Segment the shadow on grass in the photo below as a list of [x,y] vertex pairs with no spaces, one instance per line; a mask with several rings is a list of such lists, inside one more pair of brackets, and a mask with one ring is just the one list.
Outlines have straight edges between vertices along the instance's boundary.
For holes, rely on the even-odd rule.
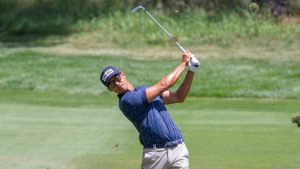
[[57,16],[58,17],[31,17],[30,15],[12,14],[0,14],[0,43],[6,47],[27,46],[48,46],[57,45],[58,41],[53,42],[45,41],[48,37],[54,36],[63,37],[56,39],[61,39],[75,32],[75,31],[70,28],[77,22],[73,19],[65,18]]
[[68,36],[68,34],[63,35],[59,35],[51,34],[53,35],[29,34],[16,35],[14,34],[4,34],[0,35],[0,46],[6,47],[7,48],[26,47],[32,47],[36,46],[49,47],[58,45],[63,43],[63,40],[45,40],[49,38],[49,36],[54,36],[58,39],[62,39]]
[[80,20],[89,19],[93,17],[97,17],[100,13],[97,13],[100,4],[95,4],[90,1],[88,3],[83,0],[79,0],[75,1],[71,0],[65,1],[56,0],[46,1],[38,1],[34,0],[28,1],[20,1],[12,0],[10,1],[4,1],[0,2],[0,43],[5,46],[11,47],[20,46],[25,46],[40,45],[44,46],[55,45],[60,42],[44,42],[45,39],[52,36],[59,36],[64,37],[76,32],[76,28],[73,26]]
[[[52,36],[61,37],[56,39],[62,39],[67,36],[75,32],[71,28],[75,21],[64,22],[62,21],[58,21],[55,19],[46,19],[44,20],[40,19],[36,19],[24,16],[7,16],[12,18],[10,21],[6,22],[0,26],[0,42],[3,46],[8,47],[28,46],[26,47],[35,46],[50,46],[58,44],[62,42],[58,40],[54,41],[47,41],[46,39]],[[1,20],[4,16],[0,16]],[[57,20],[63,20],[62,18]],[[63,19],[66,20],[68,19]]]

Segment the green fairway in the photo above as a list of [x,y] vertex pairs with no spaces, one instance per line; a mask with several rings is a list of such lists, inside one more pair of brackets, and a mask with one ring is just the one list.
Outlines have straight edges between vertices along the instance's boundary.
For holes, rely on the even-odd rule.
[[[0,98],[0,138],[1,142],[0,157],[0,169],[31,169],[48,168],[63,169],[67,168],[82,169],[104,169],[139,168],[141,159],[142,148],[139,143],[137,132],[131,124],[117,108],[117,98],[112,95],[89,96],[83,95],[62,95],[58,93],[14,92],[5,92]],[[300,102],[296,100],[246,99],[189,98],[184,104],[167,106],[176,123],[182,131],[190,153],[190,169],[202,168],[207,169],[261,169],[272,168],[297,169],[300,161],[299,129],[291,123],[291,117],[299,112]]]
[[[153,84],[161,78],[177,64],[177,60],[163,60],[132,59],[128,57],[83,55],[53,55],[41,52],[1,50],[5,51],[0,56],[0,116],[0,169],[38,169],[42,168],[69,169],[131,169],[140,168],[142,148],[138,140],[138,134],[131,123],[125,118],[118,108],[118,101],[114,94],[108,93],[104,87],[99,84],[98,75],[100,69],[110,64],[120,67],[127,74],[128,78],[134,85]],[[299,71],[299,59],[279,59],[235,58],[234,56],[226,58],[213,58],[203,59],[200,70],[197,74],[189,97],[185,103],[167,106],[172,116],[179,127],[182,131],[190,153],[190,169],[299,169],[300,155],[299,139],[300,141],[299,129],[291,123],[291,118],[299,113],[300,108]]]

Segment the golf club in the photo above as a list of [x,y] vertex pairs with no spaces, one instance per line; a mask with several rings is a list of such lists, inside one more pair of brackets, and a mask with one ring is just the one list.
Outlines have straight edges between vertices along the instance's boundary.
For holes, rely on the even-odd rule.
[[[139,10],[141,9],[154,21],[167,36],[173,41],[181,52],[185,52],[185,50],[177,41],[167,30],[163,28],[163,27],[149,12],[140,4],[139,4],[130,12],[134,13]],[[194,66],[198,67],[199,66],[196,62]]]

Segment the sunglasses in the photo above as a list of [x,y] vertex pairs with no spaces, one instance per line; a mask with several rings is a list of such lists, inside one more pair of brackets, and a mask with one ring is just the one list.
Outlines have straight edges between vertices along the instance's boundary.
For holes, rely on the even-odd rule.
[[108,83],[108,87],[107,88],[109,89],[113,89],[116,85],[116,81],[119,81],[122,73],[120,73],[116,74],[113,78],[112,76],[113,80],[112,80]]

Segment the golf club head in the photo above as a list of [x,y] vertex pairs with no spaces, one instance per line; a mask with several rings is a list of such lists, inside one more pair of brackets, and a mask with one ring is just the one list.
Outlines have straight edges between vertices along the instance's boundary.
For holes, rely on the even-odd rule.
[[140,9],[145,10],[143,11],[147,10],[140,4],[138,4],[134,9],[133,8],[131,12],[134,13]]

